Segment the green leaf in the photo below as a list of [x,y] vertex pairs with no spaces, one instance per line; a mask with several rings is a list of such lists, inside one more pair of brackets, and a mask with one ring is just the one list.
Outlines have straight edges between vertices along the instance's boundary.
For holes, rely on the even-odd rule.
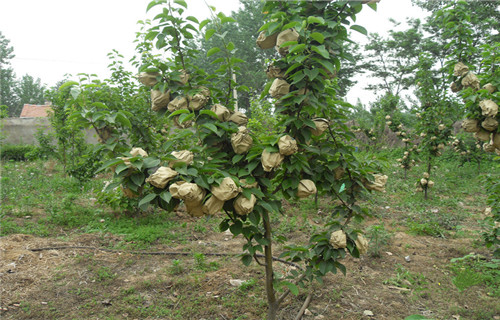
[[321,44],[323,44],[325,39],[325,38],[322,33],[317,32],[313,32],[310,36],[316,41],[320,43]]
[[132,125],[130,121],[123,113],[119,112],[116,115],[116,119],[121,125],[125,127],[130,128],[132,127]]
[[196,114],[192,113],[185,114],[187,113],[180,115],[179,120],[178,119],[179,124],[181,124],[187,121],[193,120],[192,119],[196,116],[194,115]]
[[306,47],[306,45],[304,44],[299,44],[294,46],[290,49],[289,53],[302,52]]
[[365,35],[367,35],[368,32],[367,32],[366,28],[363,27],[359,25],[353,25],[349,28]]
[[330,58],[329,52],[326,49],[324,45],[320,45],[322,46],[312,46],[312,50],[316,52],[322,56],[323,58],[328,59]]
[[197,24],[199,24],[199,22],[197,18],[193,16],[190,16],[186,17],[186,21],[187,20],[191,21]]
[[152,193],[147,195],[139,202],[138,206],[143,210],[145,210],[151,201],[156,198],[157,194]]
[[241,234],[243,225],[241,221],[237,220],[233,225],[231,225],[229,229],[234,236]]
[[267,83],[262,92],[260,96],[260,100],[263,100],[269,92],[270,88],[271,87],[273,82],[271,81]]
[[150,2],[147,7],[146,12],[147,12],[152,8],[157,5],[164,3],[166,3],[166,1],[164,0],[154,0]]
[[245,155],[241,154],[239,155],[235,155],[232,159],[232,163],[235,164],[241,160]]
[[143,183],[145,179],[145,177],[143,173],[141,172],[133,174],[131,177],[130,177],[133,183],[137,185],[137,186],[141,186]]
[[199,29],[201,32],[201,29],[207,25],[207,24],[211,22],[211,20],[210,19],[206,19],[202,21],[199,25]]
[[180,109],[182,110],[177,110],[173,112],[173,113],[168,116],[168,118],[171,118],[181,114],[185,114],[190,113],[190,111],[186,109]]
[[339,193],[342,193],[345,189],[345,183],[343,183],[340,188],[339,191]]
[[282,27],[282,31],[286,30],[287,29],[293,28],[301,24],[301,23],[297,21],[293,21],[287,24]]
[[81,89],[80,88],[75,86],[71,88],[70,93],[73,98],[74,99],[76,100],[81,93]]
[[151,157],[149,158],[145,158],[143,164],[146,169],[154,167],[159,165],[161,162],[160,160],[156,158]]
[[307,18],[307,22],[311,24],[311,23],[315,23],[323,25],[324,23],[325,25],[325,20],[321,17],[310,16]]
[[217,128],[214,124],[210,123],[205,123],[207,124],[203,124],[202,127],[206,128],[213,132],[214,133],[218,136],[220,135],[220,134]]
[[208,115],[215,119],[218,119],[218,117],[216,113],[210,110],[202,110],[201,109],[200,114],[207,115]]
[[205,40],[209,41],[208,40],[216,33],[216,30],[214,29],[208,29],[205,34]]
[[297,296],[299,294],[299,290],[297,286],[296,285],[292,283],[287,281],[283,281],[282,284],[286,286],[290,291],[293,295]]
[[234,50],[235,48],[235,46],[233,42],[229,42],[226,47],[227,50],[230,51]]
[[222,24],[228,23],[229,22],[233,22],[233,23],[237,21],[234,18],[230,17],[223,17],[221,18],[220,19]]
[[165,202],[169,203],[172,198],[172,196],[170,192],[169,191],[165,191],[161,193],[160,194],[160,198],[164,200]]
[[182,6],[187,9],[187,3],[183,0],[174,0],[174,3],[178,4]]
[[241,259],[242,263],[246,266],[249,266],[251,263],[253,259],[251,255],[247,254],[246,254],[241,257]]
[[220,52],[222,50],[218,47],[214,47],[212,48],[208,51],[206,55],[208,56],[206,57],[209,57],[216,53]]
[[116,165],[120,163],[123,163],[123,160],[121,159],[111,159],[107,161],[95,172],[98,173],[108,168]]

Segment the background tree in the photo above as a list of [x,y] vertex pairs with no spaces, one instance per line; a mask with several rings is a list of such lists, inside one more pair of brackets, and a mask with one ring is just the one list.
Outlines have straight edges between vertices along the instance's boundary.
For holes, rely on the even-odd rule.
[[0,30],[0,105],[7,105],[9,109],[9,116],[15,116],[15,111],[14,107],[16,103],[16,100],[14,92],[15,82],[15,74],[13,70],[10,65],[10,60],[15,57],[13,48],[10,44],[10,40],[7,39]]
[[44,104],[45,102],[44,93],[46,89],[44,85],[42,85],[40,78],[34,79],[31,75],[26,74],[18,81],[16,83],[13,91],[15,95],[16,101],[14,105],[11,109],[12,116],[16,117],[20,115],[24,104]]

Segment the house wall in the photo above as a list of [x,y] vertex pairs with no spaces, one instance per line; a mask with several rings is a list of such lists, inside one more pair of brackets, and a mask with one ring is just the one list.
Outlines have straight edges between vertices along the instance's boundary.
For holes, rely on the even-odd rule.
[[[29,144],[33,145],[37,144],[35,134],[39,128],[46,132],[52,131],[52,129],[48,118],[7,118],[0,120],[2,123],[0,138],[4,144]],[[91,129],[86,131],[86,142],[94,144],[97,142],[95,129]]]

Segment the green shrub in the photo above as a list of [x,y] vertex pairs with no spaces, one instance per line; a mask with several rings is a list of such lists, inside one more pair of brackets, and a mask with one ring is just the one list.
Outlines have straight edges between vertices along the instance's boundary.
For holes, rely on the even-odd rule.
[[1,149],[0,156],[2,160],[12,160],[19,161],[34,160],[40,157],[41,155],[40,151],[38,147],[33,145],[12,145],[6,144],[8,145],[2,145]]

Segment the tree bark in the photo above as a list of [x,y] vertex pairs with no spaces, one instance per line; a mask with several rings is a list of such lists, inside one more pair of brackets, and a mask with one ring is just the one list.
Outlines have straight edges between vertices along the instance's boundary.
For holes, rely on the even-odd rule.
[[277,312],[279,307],[276,297],[273,282],[273,267],[272,250],[271,227],[267,211],[263,216],[263,222],[265,230],[264,236],[268,243],[264,248],[265,262],[265,268],[266,274],[265,283],[268,305],[268,311],[267,320],[275,320],[277,316]]

